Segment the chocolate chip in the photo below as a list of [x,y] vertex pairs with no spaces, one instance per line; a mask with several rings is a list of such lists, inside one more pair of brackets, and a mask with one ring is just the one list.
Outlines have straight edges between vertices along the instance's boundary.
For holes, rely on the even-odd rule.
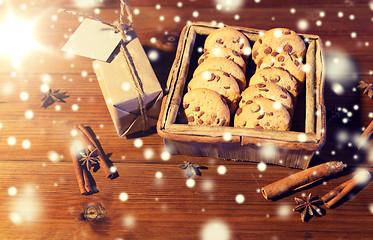
[[198,111],[196,112],[200,111],[200,107],[198,106],[194,108],[194,111]]
[[271,56],[276,57],[279,53],[275,51],[276,52],[273,52],[272,51]]
[[203,50],[204,53],[208,51],[207,50],[205,47]]
[[230,86],[224,86],[224,89],[230,89]]
[[260,59],[258,63],[257,64],[260,69],[261,64],[263,63],[263,59]]
[[246,121],[245,121],[242,126],[245,127],[247,123]]
[[242,49],[243,49],[244,45],[244,43],[242,43],[239,48]]
[[272,52],[272,48],[271,47],[267,47],[264,51],[265,54],[270,54]]
[[263,119],[264,118],[264,114],[260,115],[257,117],[257,120]]
[[222,126],[226,123],[226,119],[223,118],[221,121],[221,124]]
[[253,103],[253,101],[251,100],[249,100],[245,103],[248,105]]
[[290,44],[286,44],[283,48],[284,51],[288,53],[292,52],[293,48]]
[[256,124],[255,129],[263,129],[263,127],[259,125],[257,125]]
[[272,67],[265,67],[262,69],[270,69]]
[[202,117],[203,116],[205,112],[203,111],[202,110],[198,116],[198,118]]
[[286,29],[283,33],[284,35],[288,35],[291,34],[291,31],[287,29],[287,31]]
[[224,43],[222,39],[218,39],[217,38],[216,43],[221,44],[223,44]]
[[216,76],[216,81],[219,82],[220,78],[220,76],[216,75],[215,78]]
[[256,86],[259,88],[263,88],[266,87],[266,84],[262,83],[258,83]]
[[266,77],[262,76],[264,77],[262,77],[264,82],[267,82],[268,81]]
[[214,112],[211,116],[212,120],[215,121],[215,120],[217,117],[217,116]]
[[225,72],[223,72],[223,75],[227,77],[231,77],[229,76],[231,75]]
[[188,108],[190,104],[186,103],[183,105],[184,109],[187,109]]
[[206,59],[202,58],[200,60],[199,58],[198,64],[200,64]]
[[232,53],[236,56],[240,56],[240,54],[236,51],[232,50]]
[[242,108],[238,108],[236,112],[236,115],[239,116],[242,112]]
[[285,63],[282,63],[281,66],[285,66]]
[[263,91],[268,92],[270,90],[266,88],[259,88],[259,91]]
[[285,58],[284,56],[279,56],[278,59],[279,62],[284,62]]
[[246,102],[243,98],[241,101],[242,105],[243,104]]
[[287,96],[285,95],[280,95],[281,98],[287,99]]
[[253,57],[254,59],[260,54],[256,51],[254,51],[253,53]]
[[300,66],[298,65],[300,64],[298,60],[295,60],[294,63],[296,66]]
[[218,117],[217,119],[217,124],[221,123],[220,122],[220,119]]
[[195,118],[194,120],[194,116],[189,116],[188,118],[188,122],[194,122]]
[[215,74],[211,73],[210,77],[211,78],[206,81],[213,81],[215,78]]
[[199,125],[202,125],[203,124],[203,120],[200,119],[197,121]]
[[268,116],[273,116],[275,114],[272,112],[267,113]]
[[262,39],[258,39],[258,41],[261,45],[262,43]]
[[290,85],[289,84],[287,87],[286,85],[286,88],[289,92],[291,89]]
[[271,76],[270,78],[270,82],[275,83],[279,82],[280,78],[279,76]]

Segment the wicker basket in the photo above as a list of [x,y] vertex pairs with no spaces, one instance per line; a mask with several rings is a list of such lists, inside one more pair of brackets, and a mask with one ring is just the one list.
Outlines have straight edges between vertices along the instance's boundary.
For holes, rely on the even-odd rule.
[[[229,160],[259,162],[303,169],[307,168],[315,151],[320,149],[324,143],[326,136],[326,129],[325,110],[323,97],[324,81],[324,55],[321,40],[317,35],[299,34],[307,41],[306,63],[310,66],[310,70],[306,74],[305,90],[299,95],[294,114],[291,131],[262,130],[230,127],[202,126],[189,126],[179,118],[183,110],[180,106],[186,90],[186,85],[191,78],[206,37],[209,33],[219,27],[203,22],[197,22],[184,27],[181,33],[175,60],[170,73],[167,84],[169,91],[163,101],[162,107],[157,126],[158,134],[163,138],[168,151],[172,154],[180,154],[194,156],[202,156]],[[251,43],[255,42],[258,38],[261,30],[239,27],[233,27],[247,36]],[[247,67],[247,78],[248,80],[255,70],[255,66],[252,61]]]

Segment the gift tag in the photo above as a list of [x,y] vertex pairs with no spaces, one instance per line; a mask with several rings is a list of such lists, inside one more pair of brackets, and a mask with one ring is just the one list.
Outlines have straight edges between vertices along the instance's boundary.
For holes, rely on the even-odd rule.
[[115,33],[114,29],[98,21],[86,18],[81,24],[78,28],[63,47],[62,50],[67,52],[71,52],[78,55],[107,62],[109,58],[121,40],[121,33]]

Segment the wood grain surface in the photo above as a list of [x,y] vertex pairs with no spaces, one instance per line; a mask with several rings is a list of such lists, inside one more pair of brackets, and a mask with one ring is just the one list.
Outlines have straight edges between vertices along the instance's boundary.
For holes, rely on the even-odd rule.
[[[299,213],[291,211],[295,206],[294,197],[306,197],[311,191],[313,195],[323,195],[352,177],[351,173],[358,167],[373,170],[372,147],[357,152],[355,145],[357,137],[373,118],[373,101],[356,89],[359,80],[373,83],[373,7],[370,1],[349,0],[343,1],[297,1],[241,0],[231,1],[233,5],[238,4],[237,9],[225,10],[225,1],[174,0],[128,0],[131,10],[137,13],[133,15],[134,27],[146,51],[156,51],[158,58],[150,61],[163,88],[175,56],[175,48],[164,40],[169,35],[177,36],[188,21],[206,21],[266,30],[275,27],[288,27],[298,32],[319,35],[323,41],[326,55],[326,69],[325,104],[331,117],[332,109],[339,117],[329,120],[327,127],[327,140],[323,149],[314,156],[311,165],[333,160],[342,160],[349,166],[348,171],[325,181],[320,182],[275,201],[266,201],[260,193],[260,188],[300,170],[270,165],[263,170],[255,163],[232,162],[208,158],[175,155],[169,156],[162,140],[154,130],[146,134],[127,139],[118,137],[103,98],[97,79],[93,72],[91,59],[68,55],[60,50],[69,37],[80,24],[79,18],[68,14],[56,15],[59,8],[73,9],[94,14],[111,23],[118,18],[119,0],[32,0],[0,0],[0,26],[5,22],[11,11],[14,18],[34,22],[33,35],[42,48],[23,53],[19,64],[14,64],[14,55],[5,55],[0,52],[0,239],[207,239],[373,239],[373,183],[369,184],[350,199],[332,209],[323,208],[324,216],[311,218],[309,222],[302,224]],[[107,180],[103,169],[92,174],[100,192],[87,196],[80,195],[69,150],[77,138],[72,132],[74,124],[83,124],[92,128],[120,175],[117,179]],[[59,89],[69,95],[65,103],[56,103],[45,109],[41,108],[43,83],[54,90]],[[207,167],[200,176],[194,176],[188,181],[179,165],[185,160]],[[85,208],[99,204],[106,210],[102,222],[89,221],[83,218]],[[79,9],[84,4],[96,3],[94,7]],[[6,32],[0,27],[0,42]],[[334,90],[343,88],[338,94]]]

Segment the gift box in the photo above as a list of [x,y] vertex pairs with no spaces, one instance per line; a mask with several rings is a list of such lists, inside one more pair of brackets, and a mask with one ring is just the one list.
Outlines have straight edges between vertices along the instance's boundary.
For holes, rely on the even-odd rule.
[[116,129],[119,136],[127,136],[133,133],[146,130],[156,125],[160,109],[163,92],[161,87],[138,37],[132,28],[125,32],[125,39],[118,30],[101,22],[94,19],[86,18],[66,43],[62,50],[94,59],[93,64],[93,68],[99,82],[100,87],[108,109]]
[[[177,53],[167,83],[169,93],[164,99],[157,127],[158,134],[163,138],[168,151],[172,154],[178,154],[218,158],[226,160],[259,162],[303,169],[307,168],[314,153],[322,147],[326,138],[326,123],[323,91],[324,87],[324,53],[321,40],[317,35],[305,34],[300,34],[306,41],[307,50],[306,55],[306,61],[310,69],[306,74],[305,87],[303,92],[299,97],[294,111],[293,124],[294,128],[289,131],[284,131],[253,129],[224,126],[192,126],[185,123],[181,117],[183,113],[182,98],[187,91],[186,87],[191,79],[195,68],[198,66],[198,60],[205,40],[208,34],[219,27],[203,21],[186,25],[181,33]],[[263,30],[231,26],[245,35],[253,45]],[[246,71],[250,74],[255,69],[255,64],[248,64]]]

